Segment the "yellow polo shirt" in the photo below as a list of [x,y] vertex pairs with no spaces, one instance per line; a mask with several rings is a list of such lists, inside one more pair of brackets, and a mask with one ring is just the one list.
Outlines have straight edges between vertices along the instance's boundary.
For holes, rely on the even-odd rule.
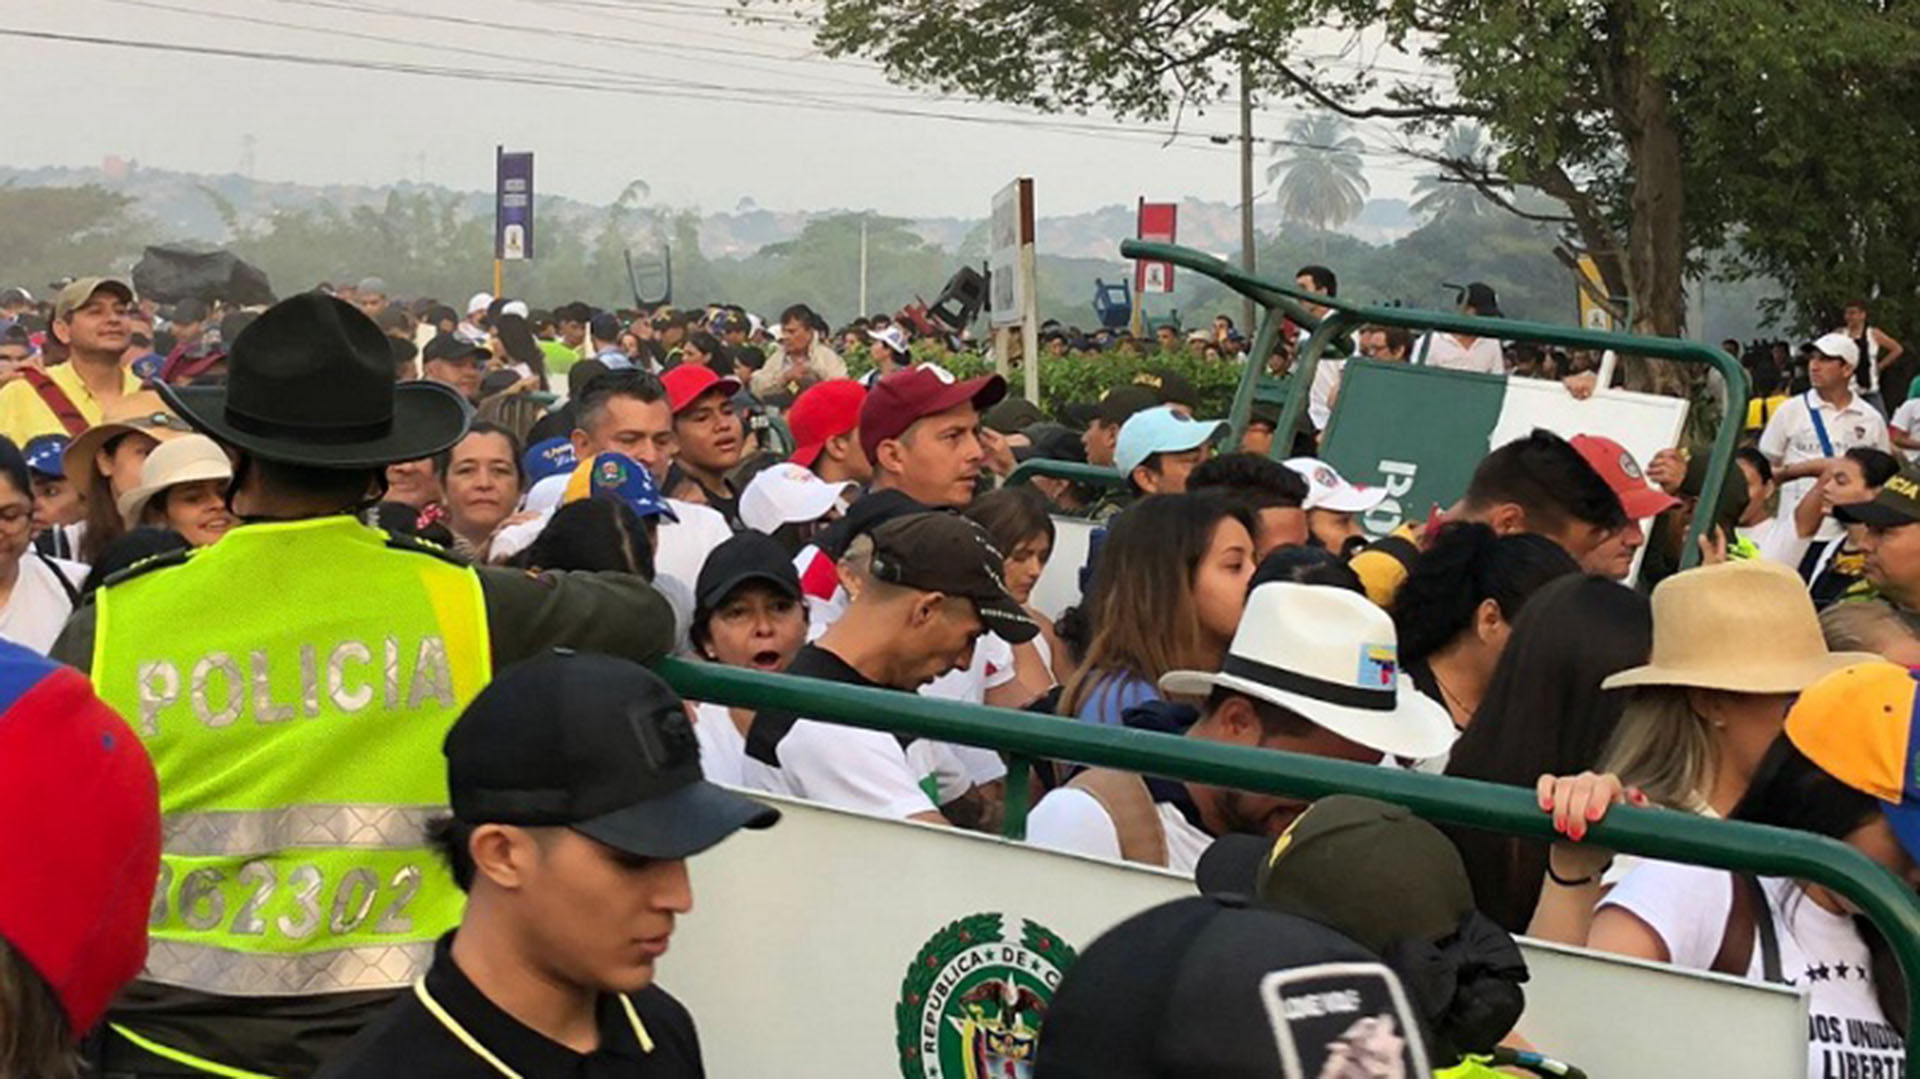
[[[34,437],[46,434],[67,434],[64,427],[33,386],[23,379],[18,379],[0,388],[0,433],[19,445]],[[99,423],[102,418],[102,404],[82,383],[72,363],[63,363],[47,369],[48,379],[66,394],[83,417],[90,423]],[[122,367],[123,393],[132,394],[141,389],[141,379],[128,367]]]

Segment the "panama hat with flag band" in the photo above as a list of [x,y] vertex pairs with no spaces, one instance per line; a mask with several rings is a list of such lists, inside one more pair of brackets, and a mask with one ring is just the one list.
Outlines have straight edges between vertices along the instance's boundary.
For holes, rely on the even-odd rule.
[[226,384],[217,386],[156,387],[161,396],[190,424],[221,443],[267,461],[325,469],[362,469],[429,457],[454,445],[465,433],[472,413],[455,391],[438,383],[417,381],[394,384],[391,348],[375,323],[352,305],[317,293],[303,293],[283,301],[261,314],[231,343]]
[[1274,581],[1253,588],[1220,672],[1173,670],[1160,678],[1158,687],[1172,698],[1203,699],[1219,688],[1274,704],[1356,744],[1397,757],[1429,758],[1448,750],[1457,734],[1445,707],[1415,690],[1399,671],[1396,633],[1390,616],[1363,596],[1343,589]]
[[118,436],[136,431],[148,435],[159,443],[193,433],[192,426],[173,412],[156,392],[144,390],[123,397],[105,406],[101,421],[87,428],[67,443],[63,451],[63,468],[66,476],[85,477],[93,474],[95,454]]
[[1920,748],[1920,672],[1876,659],[1842,668],[1805,689],[1789,712],[1785,724],[1785,736],[1808,760],[1835,779],[1878,800],[1898,840],[1910,856],[1920,862]]

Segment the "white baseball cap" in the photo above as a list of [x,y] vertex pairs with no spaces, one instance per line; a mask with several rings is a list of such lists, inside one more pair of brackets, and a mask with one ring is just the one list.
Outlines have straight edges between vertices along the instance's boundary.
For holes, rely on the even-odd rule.
[[466,309],[467,314],[483,312],[492,304],[494,297],[489,293],[483,291],[475,294],[469,299]]
[[530,309],[524,301],[518,300],[513,300],[503,304],[500,314],[505,315],[514,315],[524,318],[529,317]]
[[1118,435],[1115,451],[1116,466],[1124,478],[1150,457],[1160,453],[1178,453],[1196,449],[1217,437],[1227,426],[1226,421],[1199,421],[1174,411],[1170,406],[1164,405],[1136,412],[1124,422]]
[[1217,687],[1278,705],[1350,741],[1385,754],[1411,758],[1431,758],[1448,749],[1458,735],[1445,708],[1417,690],[1399,671],[1396,631],[1391,616],[1363,596],[1347,589],[1274,581],[1254,588],[1250,595],[1220,672],[1178,670],[1162,675],[1158,687],[1171,698],[1204,699]]
[[890,325],[881,331],[867,331],[867,336],[874,341],[882,343],[896,353],[905,354],[909,353],[909,344],[906,333],[897,326]]
[[1387,496],[1387,489],[1349,483],[1332,467],[1319,459],[1310,457],[1297,457],[1284,461],[1285,466],[1300,475],[1308,485],[1308,493],[1303,505],[1303,509],[1321,509],[1345,513],[1365,513],[1377,507]]
[[810,469],[790,462],[781,462],[765,469],[756,475],[741,494],[738,507],[742,523],[758,532],[771,534],[786,524],[819,521],[827,515],[854,484],[850,482],[829,483],[821,479]]
[[1815,340],[1812,344],[1815,350],[1826,356],[1851,365],[1857,363],[1859,356],[1858,347],[1853,339],[1842,333],[1835,332],[1826,334]]

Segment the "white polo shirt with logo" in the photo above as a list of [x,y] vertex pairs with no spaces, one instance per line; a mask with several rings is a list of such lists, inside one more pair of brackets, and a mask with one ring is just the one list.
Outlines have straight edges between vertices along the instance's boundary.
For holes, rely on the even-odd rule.
[[[1840,456],[1859,446],[1893,452],[1885,418],[1856,393],[1844,407],[1836,407],[1809,390],[1791,398],[1770,417],[1757,446],[1777,469],[1830,456]],[[1792,530],[1793,510],[1816,482],[1816,477],[1804,477],[1781,485],[1777,517],[1785,528]],[[1842,533],[1837,521],[1824,520],[1814,539],[1832,539]],[[1831,447],[1830,454],[1822,444],[1809,405],[1818,409]]]

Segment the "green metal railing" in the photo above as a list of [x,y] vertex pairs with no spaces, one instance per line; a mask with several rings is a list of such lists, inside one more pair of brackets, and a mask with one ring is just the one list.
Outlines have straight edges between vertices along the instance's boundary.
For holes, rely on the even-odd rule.
[[[1254,403],[1257,384],[1281,332],[1282,321],[1290,320],[1310,332],[1293,361],[1291,389],[1281,413],[1272,452],[1277,459],[1291,453],[1291,436],[1304,409],[1319,359],[1331,345],[1339,347],[1341,356],[1353,354],[1348,335],[1366,325],[1402,327],[1412,331],[1451,332],[1491,338],[1599,350],[1710,366],[1725,380],[1728,402],[1715,438],[1699,505],[1716,507],[1733,458],[1751,390],[1747,375],[1735,358],[1699,342],[1406,308],[1358,305],[1303,290],[1293,284],[1257,278],[1209,254],[1181,246],[1126,240],[1120,245],[1123,257],[1168,262],[1211,278],[1260,305],[1265,311],[1229,415],[1235,440],[1244,432]],[[1698,541],[1712,524],[1712,513],[1696,514],[1682,554],[1682,568],[1696,564],[1701,556]],[[1323,318],[1307,311],[1308,303],[1328,310]]]
[[[1064,760],[1231,788],[1311,800],[1338,792],[1362,794],[1405,806],[1422,818],[1532,839],[1559,839],[1530,790],[1116,727],[1096,725],[1019,711],[973,706],[891,690],[867,688],[669,657],[655,667],[685,698],[734,706],[779,709],[828,722],[993,749],[1009,755],[1005,835],[1024,838],[1028,776],[1037,760]],[[1617,806],[1591,830],[1587,841],[1621,853],[1817,883],[1847,898],[1887,936],[1910,988],[1920,985],[1920,901],[1900,880],[1856,850],[1834,840],[1789,830],[1711,819],[1678,812]],[[1920,1033],[1920,992],[1910,992],[1909,1030]],[[1908,1074],[1920,1060],[1909,1040]]]

